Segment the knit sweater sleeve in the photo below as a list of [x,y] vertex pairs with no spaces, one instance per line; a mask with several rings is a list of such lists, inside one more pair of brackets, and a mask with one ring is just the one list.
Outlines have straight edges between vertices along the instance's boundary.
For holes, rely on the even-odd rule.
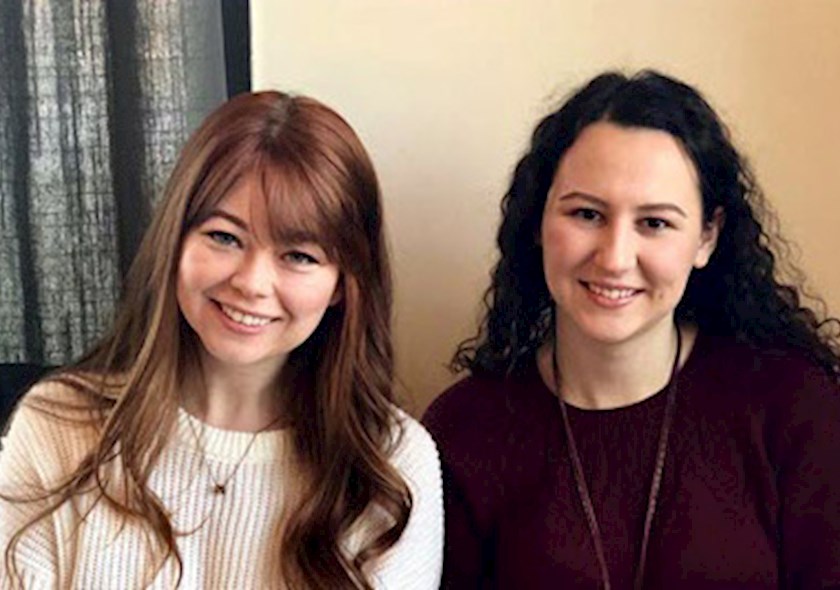
[[[0,499],[0,550],[4,556],[15,534],[35,518],[49,503],[43,499],[32,499],[55,486],[77,463],[86,442],[79,436],[84,429],[79,429],[41,409],[34,408],[29,402],[33,395],[55,396],[73,395],[66,386],[53,383],[36,385],[24,398],[12,418],[8,431],[0,443],[0,495],[7,496]],[[71,528],[66,521],[69,513],[66,507],[36,522],[25,530],[15,548],[15,570],[20,579],[14,586],[30,589],[62,587],[64,554],[72,549],[72,542],[65,533]],[[12,587],[13,572],[8,571],[5,559],[0,559],[0,588]]]
[[840,472],[837,468],[837,459],[840,454],[840,388],[817,367],[804,362],[799,366],[792,366],[774,382],[774,390],[791,392],[776,398],[774,427],[770,447],[775,456],[780,504],[780,576],[783,588],[840,588]]
[[485,421],[487,404],[474,403],[475,389],[471,380],[463,380],[436,399],[422,419],[440,448],[444,490],[445,532],[444,564],[441,587],[446,589],[481,588],[489,565],[485,549],[487,534],[485,525],[491,518],[485,518],[493,511],[484,509],[486,504],[473,501],[473,491],[479,488],[481,499],[492,505],[499,486],[488,485],[485,466],[488,462],[480,449],[486,449],[488,440],[475,433],[488,431],[480,427]]
[[413,506],[407,525],[399,541],[386,552],[374,567],[372,574],[373,584],[377,590],[431,590],[439,588],[443,555],[443,506],[440,462],[436,446],[425,429],[412,418],[400,412],[405,431],[402,439],[392,458],[392,462],[406,481],[412,494]]
[[[49,425],[42,415],[29,408],[24,402],[14,414],[7,434],[0,445],[0,494],[23,497],[41,492],[46,488],[43,468],[38,462],[49,455],[44,448],[52,437]],[[56,586],[56,552],[57,546],[55,530],[47,518],[29,529],[17,545],[15,553],[16,572],[20,575],[23,587],[48,588]],[[6,498],[0,498],[0,542],[4,555],[15,533],[28,523],[44,505],[43,502],[14,502]],[[12,587],[12,574],[4,558],[0,566],[0,588]]]
[[492,548],[500,516],[504,515],[508,503],[545,479],[539,467],[548,429],[545,416],[552,416],[553,400],[549,398],[550,406],[533,393],[532,380],[511,380],[468,377],[450,387],[432,403],[422,420],[439,447],[443,469],[445,520],[445,543],[442,588],[450,589],[496,587],[492,584],[495,556]]

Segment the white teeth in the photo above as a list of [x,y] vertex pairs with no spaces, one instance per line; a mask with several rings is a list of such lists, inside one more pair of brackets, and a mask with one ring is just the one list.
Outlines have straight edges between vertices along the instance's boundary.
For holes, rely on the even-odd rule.
[[596,294],[611,300],[617,300],[627,298],[635,294],[635,289],[614,289],[601,287],[588,282],[587,286],[589,290]]
[[224,314],[231,319],[236,322],[243,325],[252,327],[268,325],[272,320],[269,318],[255,316],[243,313],[237,310],[222,304],[219,304]]

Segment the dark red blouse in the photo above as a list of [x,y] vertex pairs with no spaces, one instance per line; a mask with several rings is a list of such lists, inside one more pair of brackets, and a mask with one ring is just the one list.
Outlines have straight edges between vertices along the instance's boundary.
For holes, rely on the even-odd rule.
[[[701,336],[678,377],[678,400],[658,506],[651,535],[644,588],[690,589],[713,588],[840,588],[840,389],[820,369],[794,352],[755,349],[718,338]],[[518,589],[599,588],[597,562],[568,459],[558,404],[533,367],[523,379],[493,380],[470,377],[454,385],[434,402],[423,419],[439,446],[444,467],[446,536],[444,588],[514,588]],[[614,590],[630,589],[640,546],[646,503],[665,398],[662,391],[638,404],[607,411],[570,409],[570,417],[602,533]]]

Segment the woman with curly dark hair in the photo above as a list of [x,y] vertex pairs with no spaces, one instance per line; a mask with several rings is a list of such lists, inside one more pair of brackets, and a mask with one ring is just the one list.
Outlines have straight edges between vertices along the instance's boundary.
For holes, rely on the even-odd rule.
[[825,319],[801,302],[797,274],[780,266],[787,247],[743,157],[734,149],[726,127],[695,88],[650,70],[632,77],[610,72],[594,78],[539,124],[502,203],[503,220],[497,237],[500,254],[485,301],[487,310],[478,335],[461,345],[452,364],[471,373],[436,400],[424,419],[442,451],[446,515],[445,588],[840,588],[840,436],[840,364],[837,319]]
[[236,96],[209,116],[184,147],[128,278],[124,298],[113,328],[83,360],[52,375],[28,392],[14,415],[0,457],[0,588],[245,588],[433,590],[439,583],[443,533],[439,459],[429,433],[394,404],[390,323],[392,292],[379,186],[372,164],[356,133],[339,114],[314,99],[269,91]]

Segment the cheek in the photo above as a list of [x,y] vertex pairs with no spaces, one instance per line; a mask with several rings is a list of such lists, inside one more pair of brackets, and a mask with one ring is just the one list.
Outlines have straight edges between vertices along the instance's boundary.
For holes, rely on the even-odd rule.
[[206,249],[188,240],[184,247],[179,261],[178,272],[178,283],[188,289],[200,288],[217,276],[224,273],[227,265],[224,258],[212,256]]
[[323,298],[321,302],[323,306],[328,307],[338,302],[341,298],[341,293],[339,287],[338,277],[335,278],[326,282],[326,285],[322,292]]
[[182,259],[180,263],[176,280],[176,287],[175,292],[177,305],[182,315],[189,319],[192,314],[192,309],[194,306],[190,304],[194,299],[194,280],[191,275],[191,267]]
[[306,313],[319,313],[326,310],[333,302],[337,280],[331,280],[327,277],[322,277],[315,281],[299,286],[299,288],[287,292],[287,302],[293,305],[300,311]]
[[196,273],[196,267],[186,250],[179,262],[176,283],[177,287],[176,291],[178,296],[179,304],[182,304],[182,300],[194,286],[197,280]]
[[662,283],[676,287],[683,288],[693,270],[697,249],[686,245],[680,246],[674,245],[670,247],[655,248],[648,256],[648,270],[656,276]]
[[194,306],[197,295],[209,287],[213,280],[208,275],[214,267],[213,262],[206,260],[207,256],[189,240],[185,244],[179,259],[176,281],[176,298],[178,305],[182,312],[189,311],[190,306]]
[[585,258],[586,245],[582,236],[577,238],[569,231],[561,231],[556,229],[543,232],[542,248],[543,266],[548,271],[554,270],[571,269]]

